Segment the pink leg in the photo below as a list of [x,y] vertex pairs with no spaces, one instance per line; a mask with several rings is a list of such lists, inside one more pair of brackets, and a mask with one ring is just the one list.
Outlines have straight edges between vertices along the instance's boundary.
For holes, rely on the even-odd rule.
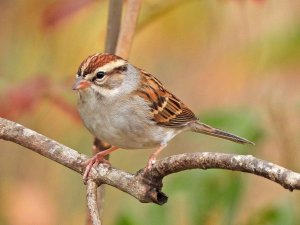
[[147,165],[147,170],[150,170],[153,165],[155,164],[156,160],[156,159],[159,154],[166,146],[166,144],[161,144],[159,148],[153,152],[149,158]]
[[103,151],[99,152],[95,155],[86,161],[85,164],[87,165],[85,169],[85,171],[83,175],[83,179],[86,184],[86,182],[90,171],[93,166],[97,166],[100,162],[104,162],[109,164],[109,162],[103,158],[105,157],[105,156],[118,149],[118,147],[113,146]]

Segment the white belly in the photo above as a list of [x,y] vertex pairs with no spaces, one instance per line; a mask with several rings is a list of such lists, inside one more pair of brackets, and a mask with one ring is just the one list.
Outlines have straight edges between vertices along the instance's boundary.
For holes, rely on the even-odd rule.
[[[93,95],[86,95],[86,92],[79,101],[79,113],[85,125],[90,132],[98,138],[104,140],[113,145],[122,148],[129,149],[152,148],[156,147],[163,143],[165,144],[177,134],[183,130],[173,129],[158,126],[147,117],[150,111],[144,100],[137,96],[128,100],[128,98],[119,98],[115,101],[108,102],[104,100],[100,101]],[[85,99],[89,98],[88,101]]]

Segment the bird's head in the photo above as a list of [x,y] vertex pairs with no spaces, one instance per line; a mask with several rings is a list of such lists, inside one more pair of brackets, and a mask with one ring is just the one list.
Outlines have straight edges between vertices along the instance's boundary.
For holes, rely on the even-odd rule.
[[77,90],[80,92],[91,89],[98,92],[99,94],[104,96],[111,95],[119,94],[123,92],[127,92],[131,90],[136,84],[138,79],[135,71],[137,71],[134,67],[129,65],[127,61],[120,57],[112,54],[104,53],[97,53],[86,58],[81,64],[76,75],[76,80],[72,88],[73,90]]

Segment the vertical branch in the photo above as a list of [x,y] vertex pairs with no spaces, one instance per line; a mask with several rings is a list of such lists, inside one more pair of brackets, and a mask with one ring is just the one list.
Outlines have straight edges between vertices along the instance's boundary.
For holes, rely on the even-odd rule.
[[127,4],[127,8],[125,14],[122,24],[117,45],[116,52],[116,54],[126,59],[129,57],[130,50],[132,45],[137,22],[141,6],[141,0],[129,0]]
[[[100,185],[97,191],[96,202],[94,203],[96,203],[99,210],[99,215],[100,221],[101,221],[103,213],[104,199],[105,191],[105,187],[104,185]],[[92,151],[93,155],[97,154],[98,152],[103,151],[109,148],[110,146],[111,145],[107,143],[98,139],[95,137],[94,139]],[[90,225],[92,221],[91,215],[90,212],[88,214],[87,221],[86,225]],[[106,158],[108,160],[109,155],[107,155]]]
[[[109,53],[113,53],[125,58],[128,58],[132,44],[135,30],[141,5],[141,0],[129,0],[127,5],[126,12],[122,25],[121,30],[120,29],[122,13],[123,0],[110,0],[109,7],[109,11],[107,27],[107,31],[105,47],[105,52]],[[89,216],[87,222],[88,225],[92,222],[93,225],[97,224],[101,224],[101,220],[103,208],[104,196],[104,186],[102,185],[98,188],[98,194],[96,191],[89,194],[89,189],[93,188],[97,189],[96,183],[88,183],[88,195],[94,197],[88,202]],[[93,145],[93,153],[95,154],[100,151],[107,149],[110,145],[96,138],[95,137]],[[101,214],[99,215],[98,211],[96,217],[93,211],[97,210],[97,205]],[[91,203],[95,204],[91,209]]]
[[101,225],[100,215],[99,214],[97,204],[97,186],[96,182],[92,180],[88,180],[87,183],[87,204],[89,212],[90,218],[91,223],[94,225]]
[[109,10],[107,26],[107,31],[105,45],[105,52],[108,53],[115,53],[120,29],[122,14],[122,0],[110,0],[109,5]]
[[[107,31],[105,43],[105,52],[110,53],[115,53],[117,43],[119,35],[120,28],[122,15],[122,8],[123,4],[122,0],[110,0],[109,5],[109,9],[107,25]],[[104,185],[101,185],[95,193],[95,201],[96,209],[98,206],[99,214],[98,218],[100,223],[100,225],[102,216],[104,201],[105,190]],[[93,146],[92,151],[93,154],[97,154],[99,151],[103,151],[109,148],[110,144],[106,143],[103,141],[96,138],[94,138]],[[89,211],[86,224],[88,225],[92,223],[94,225],[93,216],[89,206],[88,207]]]

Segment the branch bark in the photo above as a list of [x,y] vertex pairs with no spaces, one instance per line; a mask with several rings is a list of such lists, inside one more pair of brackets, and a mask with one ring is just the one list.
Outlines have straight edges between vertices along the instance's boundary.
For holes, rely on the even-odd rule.
[[[266,178],[279,184],[285,188],[291,191],[295,189],[300,190],[300,174],[292,171],[280,166],[254,157],[250,155],[241,155],[218,153],[202,152],[196,153],[186,153],[167,157],[158,161],[148,173],[142,169],[135,174],[131,174],[127,172],[111,167],[106,164],[101,164],[91,170],[91,181],[96,182],[97,185],[102,184],[107,184],[127,193],[133,196],[141,202],[155,203],[161,205],[167,202],[167,196],[161,191],[163,185],[162,181],[165,176],[185,170],[194,169],[223,169],[251,173]],[[85,171],[83,163],[88,157],[78,152],[21,125],[0,117],[0,139],[10,141],[32,150],[81,174]]]
[[88,180],[87,183],[87,202],[88,208],[90,215],[91,221],[93,225],[101,225],[101,221],[98,208],[97,205],[97,184],[92,180]]

